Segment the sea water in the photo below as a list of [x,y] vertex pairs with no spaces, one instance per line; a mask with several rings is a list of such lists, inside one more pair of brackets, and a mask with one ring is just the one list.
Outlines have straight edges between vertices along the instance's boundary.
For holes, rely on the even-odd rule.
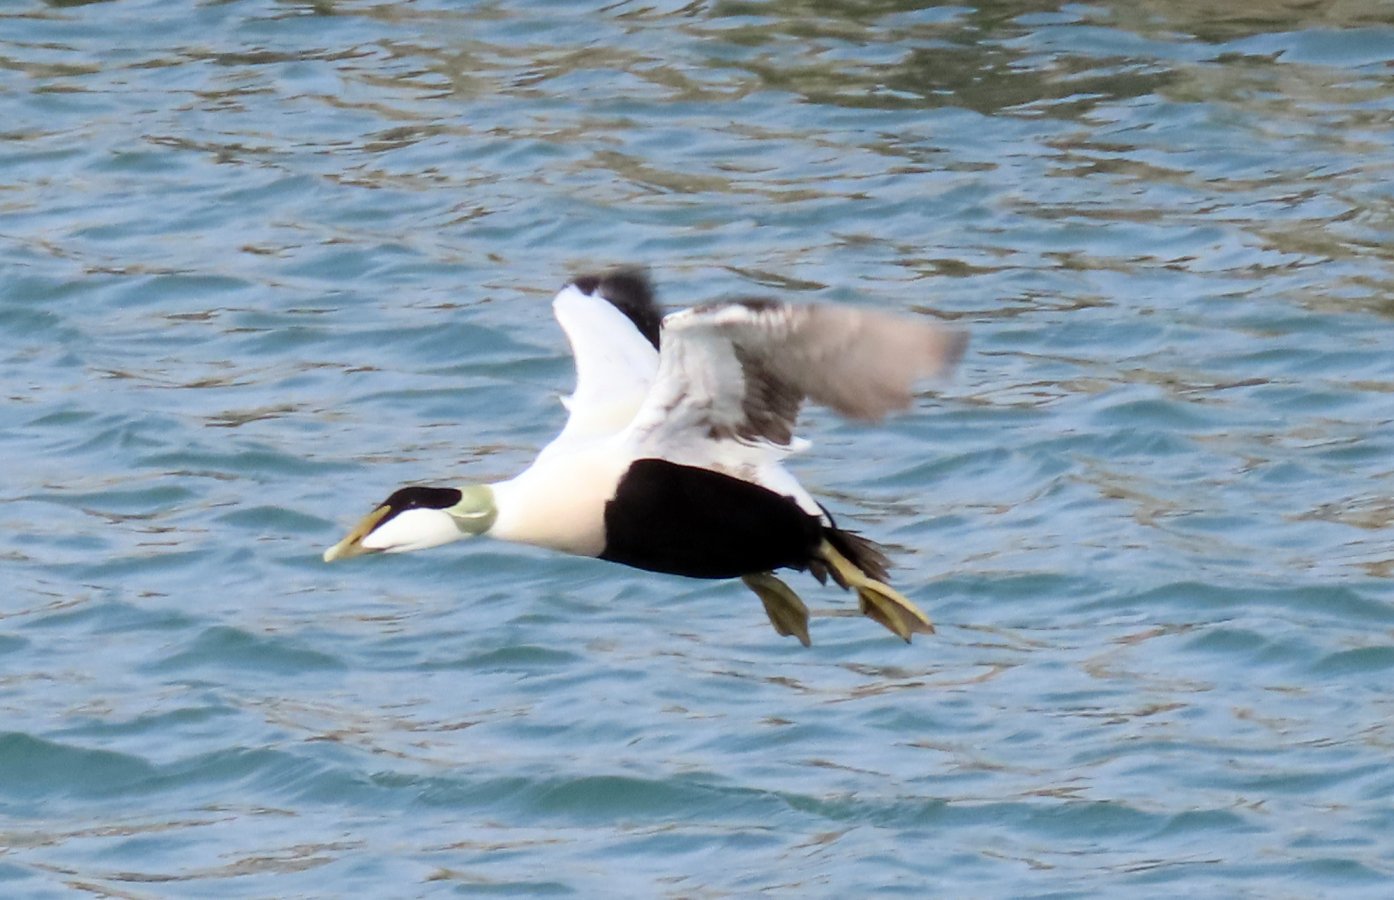
[[[494,3],[239,0],[190,4],[13,0],[0,7],[0,889],[4,897],[867,896],[1389,896],[1394,866],[1394,18],[1386,5],[989,2],[927,8],[894,2]],[[891,548],[895,584],[935,618],[939,632],[906,645],[851,610],[849,596],[790,574],[815,613],[810,650],[773,633],[755,597],[738,583],[682,580],[490,542],[324,566],[319,553],[397,486],[507,478],[559,429],[574,374],[548,299],[570,276],[623,262],[648,265],[670,307],[741,295],[899,311],[970,331],[973,343],[955,378],[924,389],[911,412],[870,427],[810,409],[801,431],[814,445],[790,465],[842,522]]]

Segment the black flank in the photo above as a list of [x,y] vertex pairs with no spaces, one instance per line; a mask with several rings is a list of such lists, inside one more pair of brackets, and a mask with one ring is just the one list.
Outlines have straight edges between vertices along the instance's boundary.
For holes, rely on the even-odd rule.
[[660,343],[660,329],[663,313],[654,298],[653,290],[646,271],[641,268],[621,268],[599,275],[584,275],[574,279],[574,284],[584,293],[590,295],[598,294],[626,315],[644,337],[657,349]]
[[639,459],[627,470],[605,510],[606,548],[599,558],[646,570],[699,578],[727,578],[784,568],[807,569],[824,535],[820,519],[803,512],[791,498],[725,474],[657,459]]

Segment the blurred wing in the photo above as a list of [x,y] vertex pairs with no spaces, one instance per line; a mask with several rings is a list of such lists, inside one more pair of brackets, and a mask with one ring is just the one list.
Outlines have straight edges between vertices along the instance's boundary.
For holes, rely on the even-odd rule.
[[757,300],[705,306],[666,317],[657,380],[630,428],[629,438],[640,453],[725,471],[738,477],[749,477],[749,468],[762,466],[793,450],[795,422],[805,397],[848,417],[870,421],[911,405],[913,383],[922,378],[947,374],[962,355],[967,339],[965,334],[905,317],[835,305],[787,305]]
[[585,276],[561,290],[553,301],[553,310],[570,344],[576,367],[576,389],[563,401],[570,413],[567,423],[553,444],[614,434],[629,425],[651,387],[658,367],[657,339],[660,316],[646,279],[641,272],[627,270],[600,276]]

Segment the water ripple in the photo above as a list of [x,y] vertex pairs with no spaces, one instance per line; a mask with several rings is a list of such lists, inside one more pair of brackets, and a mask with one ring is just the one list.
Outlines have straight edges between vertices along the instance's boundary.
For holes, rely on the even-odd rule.
[[[1387,678],[1392,656],[1390,239],[1394,158],[1388,15],[1373,5],[995,4],[915,9],[883,3],[552,4],[545,15],[491,5],[248,2],[196,6],[173,18],[159,2],[19,2],[0,12],[0,377],[0,448],[7,463],[0,519],[1,882],[6,896],[445,894],[1079,896],[1118,892],[1382,897],[1392,876]],[[650,263],[673,304],[739,293],[855,303],[953,321],[974,335],[959,377],[920,396],[915,411],[871,430],[812,410],[799,474],[840,519],[892,547],[897,584],[931,611],[939,635],[904,647],[855,616],[845,594],[799,582],[815,613],[809,650],[777,639],[740,585],[686,582],[495,543],[325,568],[317,553],[398,484],[508,477],[561,425],[571,366],[546,301],[568,274],[619,261]]]

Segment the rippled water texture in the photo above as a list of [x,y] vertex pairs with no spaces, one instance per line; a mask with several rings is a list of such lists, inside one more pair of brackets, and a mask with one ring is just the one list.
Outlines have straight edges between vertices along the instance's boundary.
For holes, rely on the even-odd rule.
[[[477,4],[429,2],[9,2],[0,7],[0,732],[0,896],[435,896],[478,892],[596,896],[1387,896],[1394,867],[1394,539],[1394,14],[1386,2],[999,2],[920,9],[895,3]],[[560,425],[571,365],[546,301],[571,274],[620,261],[650,264],[670,305],[740,293],[847,302],[941,317],[973,332],[959,377],[880,428],[810,414],[798,474],[845,521],[895,548],[897,583],[939,621],[939,635],[907,646],[860,618],[819,616],[809,651],[776,636],[740,584],[691,582],[491,543],[325,567],[317,554],[376,501],[408,481],[488,480],[512,474]],[[815,608],[848,609],[846,596],[798,579]]]

